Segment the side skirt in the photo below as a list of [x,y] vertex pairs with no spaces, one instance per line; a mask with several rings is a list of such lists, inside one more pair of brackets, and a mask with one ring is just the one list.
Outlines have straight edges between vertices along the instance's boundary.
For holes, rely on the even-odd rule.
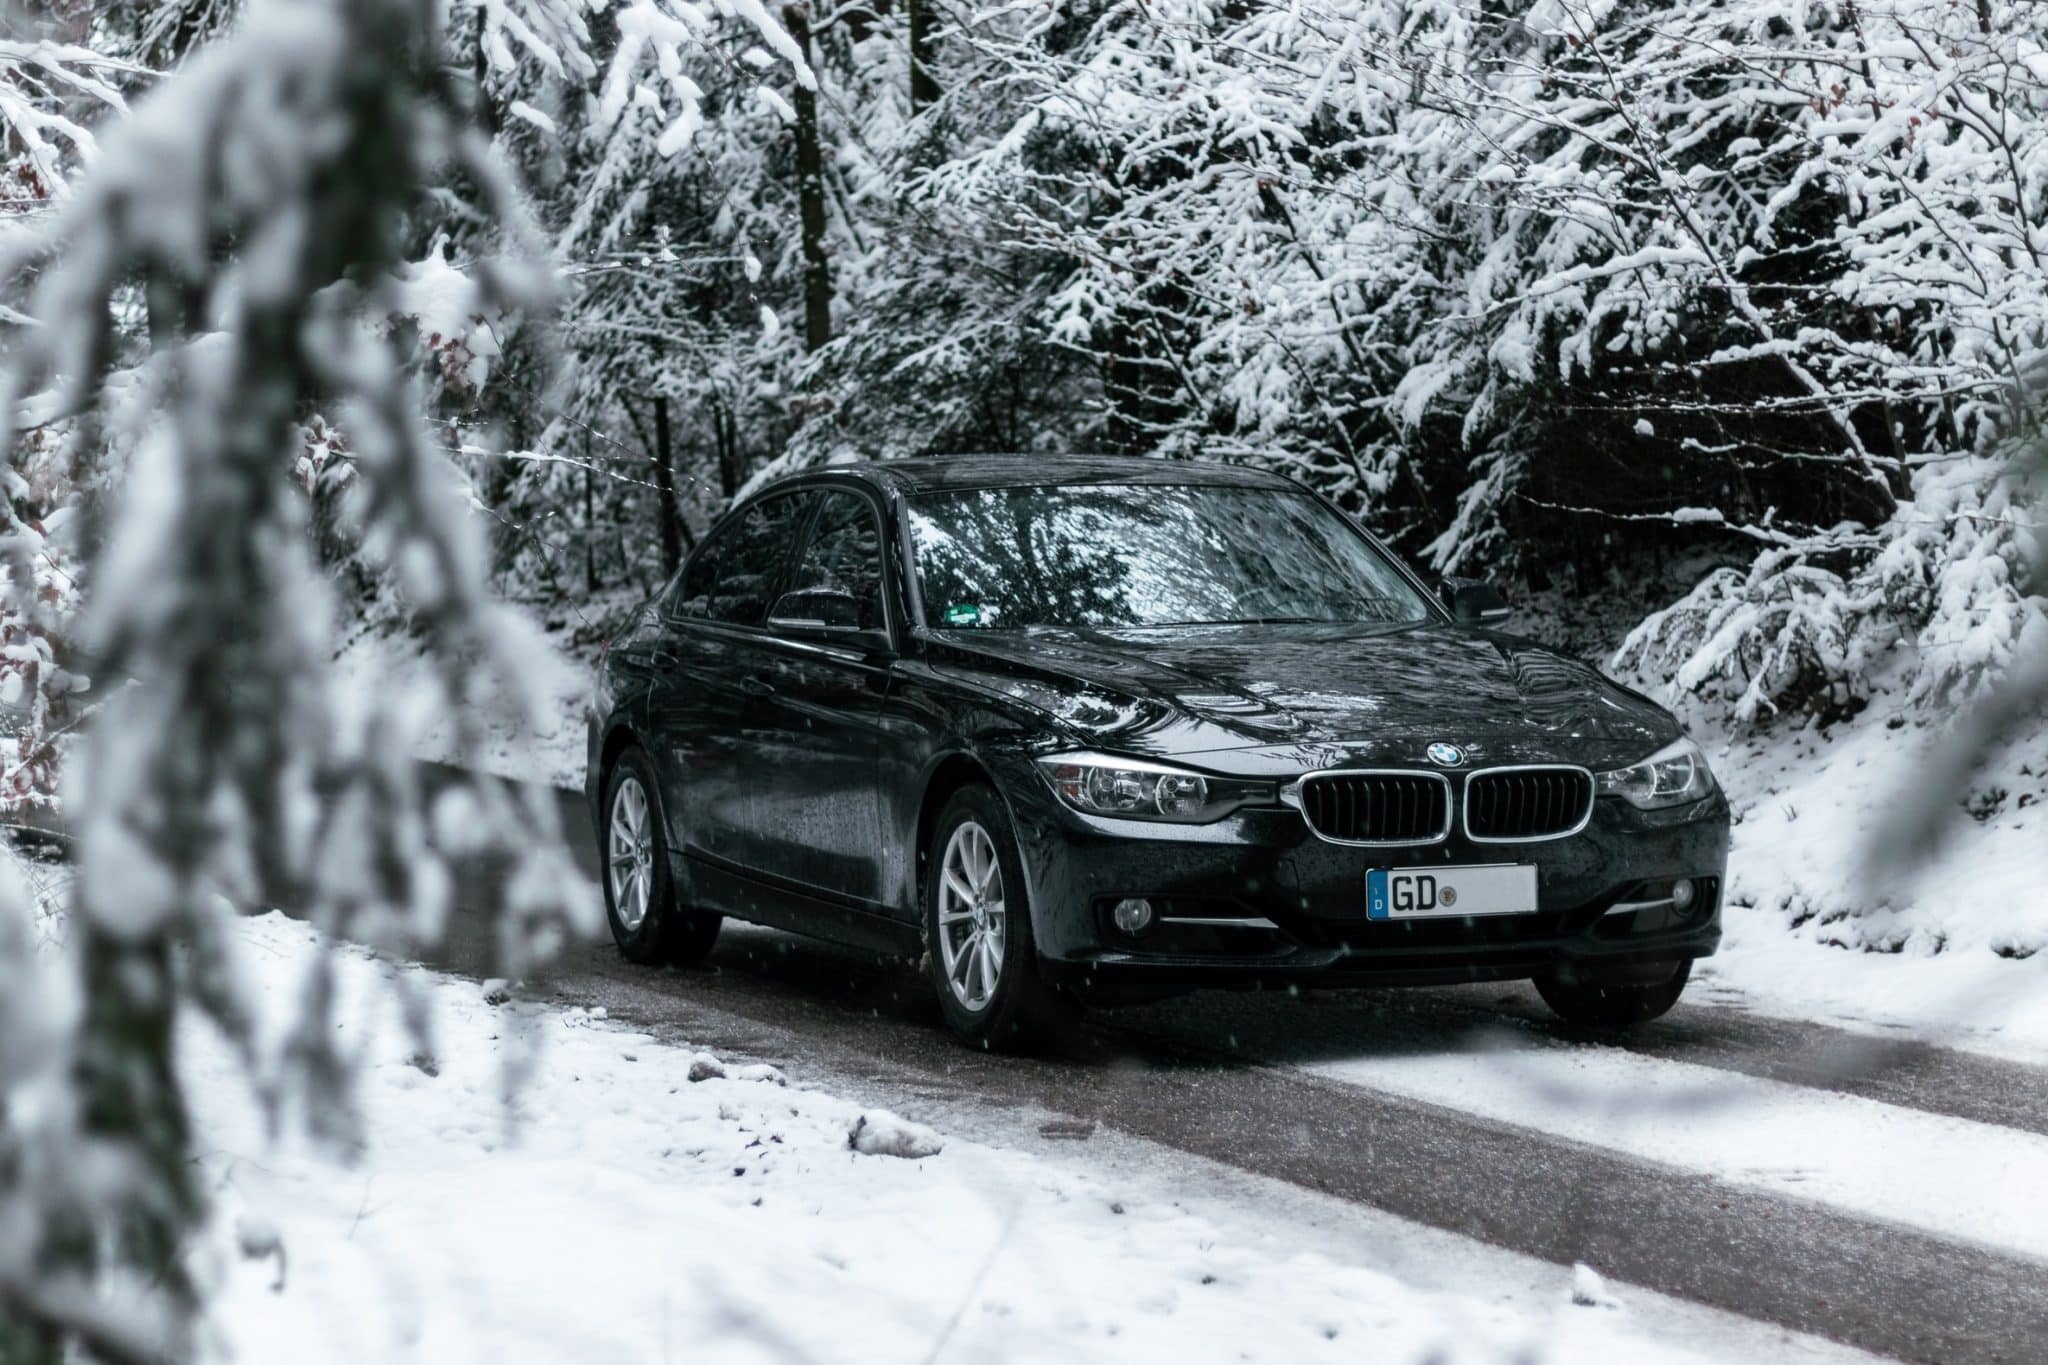
[[781,882],[755,877],[694,853],[681,857],[679,884],[688,886],[691,902],[729,917],[888,956],[914,959],[923,949],[918,927],[881,910],[829,900]]

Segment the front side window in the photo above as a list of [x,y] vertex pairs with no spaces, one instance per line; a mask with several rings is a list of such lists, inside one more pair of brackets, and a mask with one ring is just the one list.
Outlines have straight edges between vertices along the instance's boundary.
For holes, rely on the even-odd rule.
[[[707,547],[702,558],[715,560],[715,568],[707,576],[704,616],[717,622],[758,627],[765,620],[771,598],[776,590],[809,497],[805,492],[776,495],[751,505]],[[692,586],[686,573],[683,593],[686,615]]]
[[821,494],[810,538],[790,586],[792,609],[835,624],[864,630],[884,628],[885,620],[882,603],[883,565],[880,526],[868,501],[852,492],[828,491]]
[[927,493],[914,499],[909,512],[914,554],[927,620],[936,628],[1005,629],[1036,627],[1115,628],[1271,622],[1408,624],[1431,619],[1429,603],[1401,572],[1341,515],[1308,493],[1291,489],[1162,485],[1087,485],[997,488]]

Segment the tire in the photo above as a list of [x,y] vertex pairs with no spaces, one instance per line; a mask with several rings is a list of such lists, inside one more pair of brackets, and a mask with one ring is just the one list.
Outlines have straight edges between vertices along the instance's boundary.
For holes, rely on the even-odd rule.
[[713,913],[688,909],[676,902],[662,813],[652,764],[643,751],[633,747],[619,756],[607,778],[600,831],[600,875],[609,927],[623,958],[640,965],[697,965],[709,956],[723,918]]
[[[1060,1015],[1058,1003],[1041,978],[1022,866],[1006,809],[992,788],[974,783],[955,792],[942,809],[925,854],[924,903],[925,962],[948,1028],[966,1043],[986,1049],[1017,1050],[1044,1039]],[[962,873],[968,890],[979,895],[962,895]]]
[[1549,1009],[1571,1024],[1600,1028],[1623,1028],[1644,1024],[1665,1014],[1677,1003],[1689,979],[1691,961],[1679,961],[1667,981],[1647,983],[1601,983],[1597,981],[1562,982],[1553,976],[1538,977],[1534,984]]

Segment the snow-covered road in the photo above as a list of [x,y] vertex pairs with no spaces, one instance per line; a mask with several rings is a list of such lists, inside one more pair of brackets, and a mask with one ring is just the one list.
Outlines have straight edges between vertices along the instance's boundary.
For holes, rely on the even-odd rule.
[[[225,1274],[213,1321],[235,1360],[493,1362],[688,1360],[693,1362],[1128,1361],[1428,1361],[1443,1365],[1522,1365],[1593,1360],[1689,1365],[1763,1359],[1846,1364],[1862,1354],[1435,1230],[1032,1105],[979,1106],[944,1081],[905,1087],[895,1074],[747,1063],[664,1041],[601,1008],[512,1000],[471,980],[386,964],[344,947],[339,976],[367,1128],[347,1165],[297,1139],[266,1145],[258,1114],[236,1094],[237,1063],[206,1029],[192,1031],[183,1053],[199,1102],[202,1171],[214,1194]],[[284,1020],[316,939],[310,928],[274,914],[243,923],[266,1006]],[[397,974],[429,1001],[436,1021],[432,1051],[415,1050],[385,980]],[[524,1029],[544,1050],[509,1111],[499,1101],[500,1069]],[[942,1137],[873,1107],[884,1091],[895,1105],[946,1114]],[[875,1153],[849,1140],[876,1131],[923,1145]]]
[[[1526,1325],[1583,1261],[1611,1278],[1641,1341],[1586,1336],[1550,1358],[1646,1358],[1650,1340],[1720,1359],[1797,1359],[1829,1354],[1817,1337],[1899,1358],[1962,1362],[2048,1358],[2048,1071],[2027,1062],[1768,1018],[1719,1005],[1687,1005],[1625,1046],[1565,1035],[1521,986],[1272,996],[1207,994],[1092,1018],[1061,1056],[1023,1060],[966,1053],[942,1033],[922,980],[909,970],[770,932],[730,925],[709,972],[655,972],[623,965],[606,945],[585,946],[529,993],[555,1010],[597,1010],[652,1040],[782,1065],[798,1083],[900,1111],[994,1150],[1033,1153],[1111,1189],[1195,1201],[1206,1227],[1239,1223],[1229,1240],[1270,1246],[1277,1228],[1325,1257]],[[482,917],[458,916],[441,966],[477,978],[490,972]],[[605,1090],[606,1105],[635,1106],[634,1072]],[[660,1107],[677,1079],[647,1072],[647,1104]],[[583,839],[586,822],[566,796],[565,827]],[[891,1353],[825,1352],[814,1359],[892,1359]],[[486,904],[492,887],[466,886],[465,903]],[[1270,1285],[1254,1301],[1286,1312]]]

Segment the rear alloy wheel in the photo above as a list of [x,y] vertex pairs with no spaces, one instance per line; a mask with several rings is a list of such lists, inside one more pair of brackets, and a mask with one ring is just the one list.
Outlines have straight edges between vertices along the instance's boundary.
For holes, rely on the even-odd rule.
[[1642,1024],[1663,1016],[1677,1003],[1689,979],[1691,961],[1677,962],[1670,977],[1664,981],[1607,983],[1583,980],[1566,983],[1553,976],[1538,977],[1534,984],[1545,1003],[1565,1021],[1586,1027],[1619,1028]]
[[602,880],[609,926],[622,955],[635,963],[693,965],[707,957],[719,931],[722,917],[676,904],[663,825],[650,761],[641,750],[631,749],[618,758],[607,784],[601,845],[604,860]]
[[1004,808],[994,792],[983,786],[968,786],[953,795],[939,818],[927,853],[925,899],[927,962],[948,1026],[964,1040],[983,1047],[1016,1046],[1031,1040],[1050,1017],[1052,1002],[1039,976],[1022,871]]

